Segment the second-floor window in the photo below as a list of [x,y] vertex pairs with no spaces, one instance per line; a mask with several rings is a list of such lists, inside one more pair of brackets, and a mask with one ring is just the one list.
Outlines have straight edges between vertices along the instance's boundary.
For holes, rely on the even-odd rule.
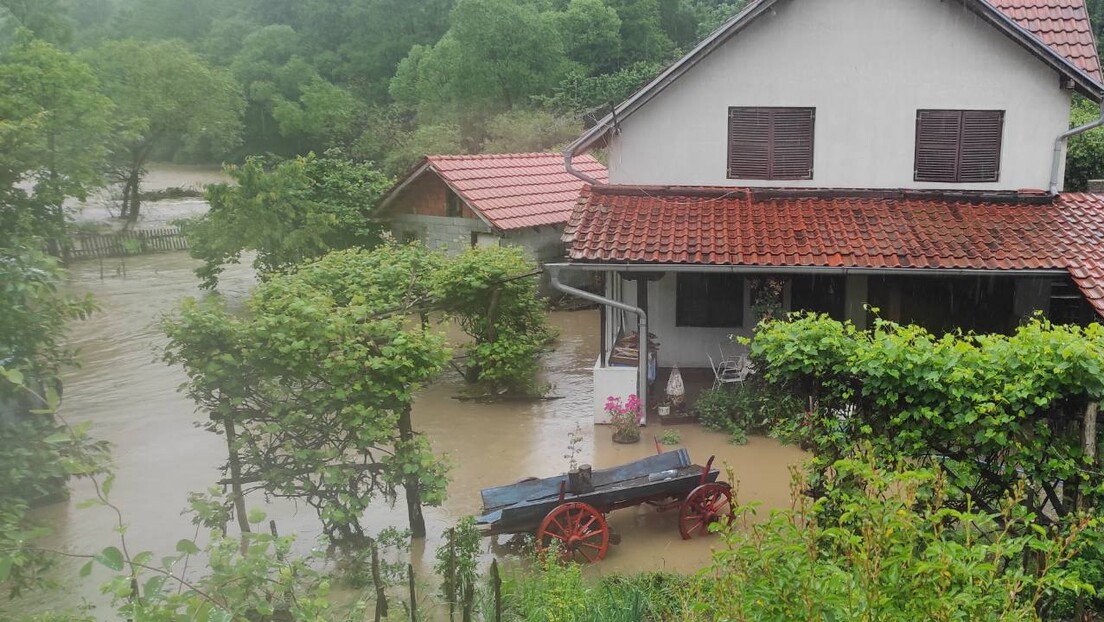
[[729,111],[728,142],[728,179],[804,180],[813,178],[813,155],[815,108],[767,107],[730,107]]
[[953,183],[969,183],[994,182],[999,180],[1004,111],[996,110],[917,110],[916,126],[915,181]]

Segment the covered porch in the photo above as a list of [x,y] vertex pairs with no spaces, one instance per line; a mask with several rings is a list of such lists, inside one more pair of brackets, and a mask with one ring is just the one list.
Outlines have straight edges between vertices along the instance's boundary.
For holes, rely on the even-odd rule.
[[[594,366],[594,421],[605,423],[604,403],[609,396],[643,395],[649,418],[655,416],[657,406],[665,399],[665,388],[672,368],[678,366],[684,382],[689,411],[700,392],[712,387],[720,364],[746,357],[747,348],[736,341],[737,337],[751,337],[757,324],[765,317],[782,317],[791,312],[818,312],[865,329],[878,317],[899,323],[918,324],[937,334],[957,329],[982,333],[1011,331],[1032,314],[1041,313],[1057,323],[1085,323],[1096,321],[1096,313],[1068,275],[1059,271],[911,270],[871,270],[828,268],[763,268],[751,266],[556,264],[552,269],[603,273],[606,290],[598,297],[617,305],[603,304],[598,339],[601,353]],[[645,343],[639,338],[643,316],[650,339]],[[641,348],[644,352],[646,377],[640,373]]]

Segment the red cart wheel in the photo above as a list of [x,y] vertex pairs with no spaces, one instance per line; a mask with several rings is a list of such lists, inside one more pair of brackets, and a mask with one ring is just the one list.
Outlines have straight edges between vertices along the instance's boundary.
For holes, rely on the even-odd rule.
[[543,520],[537,532],[537,542],[538,550],[543,551],[552,546],[552,542],[557,541],[564,560],[593,563],[604,558],[608,550],[610,535],[608,524],[603,514],[591,505],[580,502],[570,502],[556,507]]
[[682,503],[679,515],[679,529],[683,539],[691,539],[695,534],[704,535],[708,534],[709,525],[720,520],[731,520],[733,516],[733,507],[730,488],[727,484],[714,482],[701,485],[694,489]]

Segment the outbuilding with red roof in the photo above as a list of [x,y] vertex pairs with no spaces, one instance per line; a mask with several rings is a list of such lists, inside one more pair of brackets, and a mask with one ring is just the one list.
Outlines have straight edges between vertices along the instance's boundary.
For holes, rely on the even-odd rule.
[[[377,207],[377,214],[390,220],[394,235],[401,240],[422,240],[428,247],[456,254],[471,245],[512,244],[525,246],[538,261],[563,259],[562,230],[571,214],[584,182],[565,171],[563,156],[557,152],[471,155],[427,155],[382,198]],[[576,159],[576,166],[598,179],[606,180],[606,168],[591,155]]]

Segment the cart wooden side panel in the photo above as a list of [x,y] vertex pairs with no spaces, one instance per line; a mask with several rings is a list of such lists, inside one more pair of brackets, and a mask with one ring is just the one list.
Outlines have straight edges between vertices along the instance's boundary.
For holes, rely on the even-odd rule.
[[[683,498],[701,483],[704,467],[692,464],[685,449],[679,449],[624,465],[593,472],[594,491],[583,494],[564,493],[561,500],[561,489],[566,479],[564,475],[482,490],[485,514],[477,520],[490,533],[514,533],[534,531],[551,511],[562,503],[584,502],[604,512],[649,502]],[[715,482],[720,471],[711,468],[704,481]],[[662,474],[663,478],[655,478],[654,474]]]

